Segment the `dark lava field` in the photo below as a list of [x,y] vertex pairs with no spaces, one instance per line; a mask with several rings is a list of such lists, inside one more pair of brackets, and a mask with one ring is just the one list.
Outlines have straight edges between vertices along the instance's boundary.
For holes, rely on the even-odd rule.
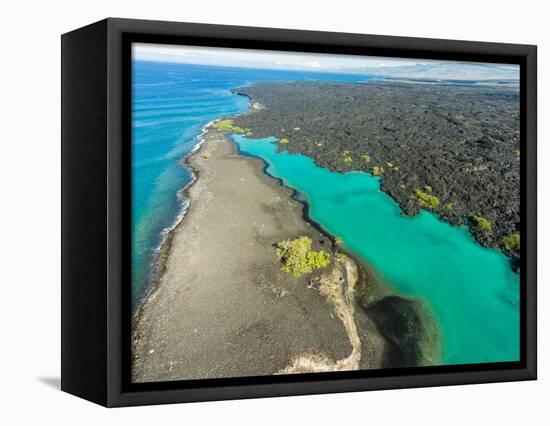
[[251,98],[252,111],[234,118],[234,125],[251,131],[254,138],[274,136],[279,139],[279,149],[304,154],[314,159],[318,165],[336,171],[362,170],[380,176],[383,190],[397,201],[407,215],[416,215],[421,207],[432,211],[444,220],[455,225],[467,224],[477,241],[484,246],[501,248],[510,256],[515,270],[519,270],[520,184],[520,139],[519,92],[516,88],[475,85],[425,84],[373,81],[358,84],[335,83],[259,83],[233,91]]

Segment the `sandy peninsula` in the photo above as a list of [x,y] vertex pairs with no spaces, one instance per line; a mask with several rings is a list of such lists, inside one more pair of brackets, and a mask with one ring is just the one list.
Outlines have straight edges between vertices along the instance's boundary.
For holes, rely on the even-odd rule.
[[185,161],[198,178],[186,191],[190,201],[187,213],[167,240],[162,273],[145,301],[134,316],[133,339],[133,382],[143,382],[267,375],[285,373],[379,368],[383,366],[389,345],[365,310],[356,308],[355,291],[364,283],[356,262],[345,255],[322,270],[296,278],[283,271],[274,250],[274,243],[304,235],[313,239],[313,249],[333,251],[330,239],[304,219],[303,205],[292,198],[292,191],[264,174],[262,160],[239,155],[234,144],[217,131],[211,129],[206,132],[201,149]]

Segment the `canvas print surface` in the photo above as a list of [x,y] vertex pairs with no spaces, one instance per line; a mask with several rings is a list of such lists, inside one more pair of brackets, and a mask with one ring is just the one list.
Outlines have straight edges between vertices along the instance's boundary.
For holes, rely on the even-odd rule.
[[520,356],[519,309],[520,219],[519,66],[512,65],[146,44],[132,45],[132,382],[146,382],[519,361]]

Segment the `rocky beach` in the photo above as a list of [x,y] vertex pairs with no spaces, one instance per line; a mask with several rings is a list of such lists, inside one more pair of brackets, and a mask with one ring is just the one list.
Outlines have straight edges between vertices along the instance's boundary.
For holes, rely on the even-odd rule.
[[[185,161],[198,177],[187,190],[189,208],[183,220],[175,227],[163,248],[163,272],[134,316],[133,349],[133,382],[145,382],[264,375],[269,374],[380,368],[392,363],[396,366],[413,365],[417,362],[414,332],[404,346],[396,345],[396,335],[389,340],[381,326],[385,315],[401,311],[405,299],[397,297],[382,309],[375,309],[374,302],[383,300],[388,293],[374,275],[369,276],[362,265],[343,253],[326,268],[297,277],[283,271],[274,251],[274,243],[299,236],[311,237],[315,249],[332,251],[334,241],[305,219],[304,205],[293,198],[293,192],[278,181],[265,175],[263,161],[237,154],[235,145],[221,133],[211,129],[205,134],[201,148]],[[421,317],[401,315],[401,324],[420,323]]]

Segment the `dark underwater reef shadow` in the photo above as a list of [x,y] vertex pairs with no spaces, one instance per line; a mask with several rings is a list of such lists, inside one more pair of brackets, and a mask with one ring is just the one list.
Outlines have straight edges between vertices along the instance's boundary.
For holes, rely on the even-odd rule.
[[435,365],[440,364],[441,356],[440,334],[433,316],[422,301],[394,295],[388,295],[372,303],[367,303],[363,300],[358,300],[359,305],[374,322],[387,343],[384,355],[382,368],[409,367]]

